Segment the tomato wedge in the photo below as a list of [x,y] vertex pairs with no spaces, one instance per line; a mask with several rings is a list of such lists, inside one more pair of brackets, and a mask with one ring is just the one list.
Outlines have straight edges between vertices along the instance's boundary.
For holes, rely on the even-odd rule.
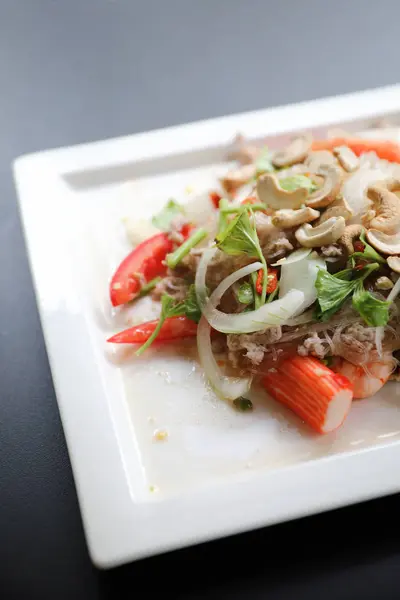
[[358,156],[368,152],[375,152],[379,158],[387,160],[390,162],[400,163],[400,145],[390,140],[375,140],[359,138],[354,138],[339,137],[325,140],[317,140],[313,142],[312,147],[313,150],[333,150],[333,148],[344,145],[348,147]]
[[[164,322],[157,337],[157,341],[167,341],[187,337],[194,337],[197,333],[197,323],[189,319],[185,316],[168,317]],[[111,337],[106,341],[114,343],[142,344],[147,341],[158,325],[158,320],[154,320],[134,326]]]
[[141,276],[147,282],[156,277],[165,274],[167,268],[163,263],[167,254],[173,250],[173,242],[169,239],[165,233],[160,233],[143,242],[134,249],[122,262],[112,278],[110,285],[110,297],[112,305],[116,306],[124,304],[134,299],[140,290],[141,284],[140,280]]

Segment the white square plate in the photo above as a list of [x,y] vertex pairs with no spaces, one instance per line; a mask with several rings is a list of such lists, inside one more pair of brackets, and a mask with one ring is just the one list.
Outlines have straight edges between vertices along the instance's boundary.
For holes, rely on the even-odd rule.
[[[112,318],[106,303],[108,280],[118,261],[129,251],[121,223],[122,217],[147,218],[170,197],[189,200],[188,185],[200,194],[216,184],[216,177],[226,169],[223,161],[234,135],[239,131],[250,138],[275,137],[271,144],[282,144],[292,132],[311,128],[317,136],[330,127],[343,126],[360,131],[371,119],[393,115],[400,110],[400,86],[216,119],[82,146],[44,152],[19,158],[14,165],[22,217],[44,334],[76,482],[89,547],[93,562],[104,568],[157,553],[398,491],[400,487],[400,408],[395,384],[386,385],[383,393],[370,400],[355,402],[350,416],[338,433],[316,437],[279,405],[257,394],[253,414],[238,414],[218,399],[205,386],[191,341],[184,352],[159,346],[140,359],[131,356],[121,365],[113,364],[106,350],[106,338],[139,314],[143,317],[154,309],[145,301],[132,313],[130,309]],[[169,430],[168,441],[153,442],[153,431],[158,428]]]

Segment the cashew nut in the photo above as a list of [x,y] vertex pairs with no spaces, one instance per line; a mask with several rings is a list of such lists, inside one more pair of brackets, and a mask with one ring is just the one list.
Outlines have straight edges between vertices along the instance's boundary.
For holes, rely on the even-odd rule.
[[332,203],[336,198],[339,192],[342,180],[341,174],[338,168],[333,166],[321,166],[316,173],[317,176],[322,176],[324,180],[322,187],[318,189],[312,194],[309,197],[306,204],[314,208],[325,207]]
[[310,152],[304,162],[304,164],[310,172],[315,172],[319,170],[323,166],[337,166],[337,161],[334,155],[330,151],[326,150],[316,151]]
[[337,158],[341,166],[348,172],[353,172],[358,168],[360,163],[358,158],[351,149],[347,146],[340,146],[333,149],[333,153]]
[[342,216],[346,222],[352,218],[353,214],[351,209],[347,203],[342,197],[332,203],[323,213],[316,224],[319,225],[327,220],[332,217]]
[[248,164],[235,169],[230,170],[220,181],[222,185],[227,193],[230,194],[243,185],[249,182],[256,174],[256,166],[253,164]]
[[391,270],[397,273],[400,273],[400,256],[388,256],[386,260],[388,265]]
[[294,233],[297,240],[302,246],[309,247],[320,247],[332,244],[338,240],[343,234],[345,227],[345,221],[343,217],[332,217],[320,225],[313,228],[310,224],[304,224]]
[[260,153],[260,148],[255,145],[248,142],[242,134],[238,134],[234,140],[232,150],[227,157],[232,160],[237,160],[243,165],[254,163]]
[[349,255],[353,254],[355,251],[353,244],[353,241],[357,238],[359,238],[363,231],[362,225],[358,224],[347,225],[340,239],[340,243],[347,249]]
[[278,180],[276,176],[272,174],[265,174],[257,179],[257,193],[261,202],[275,209],[298,209],[306,202],[308,194],[307,190],[304,188],[299,188],[293,191],[287,191],[281,188]]
[[370,227],[386,233],[393,233],[400,227],[400,198],[393,192],[400,190],[400,180],[395,179],[391,179],[383,182],[378,182],[367,189],[367,196],[375,202],[377,215],[370,221]]
[[312,208],[304,207],[296,210],[290,209],[282,209],[276,211],[272,218],[272,222],[274,226],[283,229],[294,227],[302,224],[310,222],[318,218],[320,213]]
[[305,159],[312,145],[312,136],[305,134],[295,138],[287,147],[282,150],[275,152],[272,158],[273,165],[278,168],[292,165],[296,163],[301,162]]
[[385,255],[400,255],[400,232],[393,234],[388,234],[376,229],[372,229],[367,232],[366,236],[369,243],[379,252]]

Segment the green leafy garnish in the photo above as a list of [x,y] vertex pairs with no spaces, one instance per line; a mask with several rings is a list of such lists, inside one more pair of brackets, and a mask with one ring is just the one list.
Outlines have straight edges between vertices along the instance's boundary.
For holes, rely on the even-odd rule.
[[256,170],[256,176],[260,175],[264,173],[270,173],[274,171],[274,168],[271,159],[271,154],[268,147],[264,147],[260,152],[258,157],[255,162]]
[[156,215],[152,219],[152,224],[159,229],[163,231],[168,231],[174,218],[179,214],[185,213],[183,206],[178,203],[173,199],[170,199],[163,209]]
[[360,258],[367,261],[377,262],[383,264],[386,262],[373,247],[368,244],[365,237],[365,230],[361,232],[359,240],[363,243],[365,247],[363,252],[354,252],[351,256],[353,266],[356,258]]
[[185,314],[188,318],[198,323],[200,320],[202,313],[197,301],[195,286],[193,283],[189,288],[188,294],[185,300],[184,304],[185,308],[184,307]]
[[369,292],[364,289],[362,280],[357,280],[357,284],[352,299],[353,307],[357,310],[366,323],[368,325],[373,327],[384,326],[389,322],[389,307],[391,303],[386,301],[381,300],[375,297]]
[[254,294],[252,285],[248,282],[244,282],[246,283],[241,284],[236,293],[236,296],[239,302],[243,304],[247,305],[251,304],[254,300]]
[[244,397],[240,397],[234,400],[233,399],[233,404],[236,409],[242,412],[246,412],[251,411],[253,410],[253,406],[252,402],[248,399]]
[[173,252],[167,255],[166,262],[169,268],[174,269],[191,250],[207,236],[207,231],[203,228],[199,228],[185,241]]
[[279,180],[279,184],[281,188],[287,191],[294,191],[299,188],[305,188],[309,193],[313,193],[318,187],[312,180],[304,175],[294,175]]
[[224,230],[219,232],[216,239],[217,246],[228,255],[237,256],[244,254],[250,257],[259,259],[263,265],[264,271],[263,291],[261,299],[262,304],[265,304],[267,283],[267,267],[265,259],[261,249],[254,221],[250,221],[249,213],[250,208],[238,214],[229,224]]
[[228,223],[227,214],[223,211],[229,209],[229,202],[226,198],[222,198],[219,202],[219,217],[218,230],[220,233],[224,232],[228,225]]
[[148,282],[142,286],[139,293],[139,297],[141,297],[145,296],[151,292],[162,279],[162,278],[158,276]]
[[[318,320],[326,321],[341,308],[345,301],[357,290],[362,289],[364,292],[363,283],[364,279],[371,273],[380,267],[378,263],[371,263],[359,271],[354,271],[347,269],[335,275],[333,275],[321,269],[318,273],[315,284],[318,295],[317,300],[318,304],[315,315]],[[364,319],[369,313],[370,300],[363,296],[359,301],[353,304],[354,307]],[[348,280],[349,272],[356,275],[356,278]]]
[[136,355],[138,356],[142,355],[145,350],[152,344],[157,337],[166,319],[176,316],[181,316],[185,314],[185,305],[183,302],[177,303],[176,300],[167,294],[164,294],[161,299],[161,313],[156,327],[151,335],[145,343],[137,350]]
[[257,291],[256,285],[258,274],[257,270],[256,272],[251,273],[252,285],[253,289],[254,301],[255,308],[256,310],[262,306],[261,296]]

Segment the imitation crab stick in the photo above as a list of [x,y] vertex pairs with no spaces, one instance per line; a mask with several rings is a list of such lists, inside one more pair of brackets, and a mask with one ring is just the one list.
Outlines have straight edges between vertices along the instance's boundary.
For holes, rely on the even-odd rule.
[[312,150],[332,150],[336,147],[343,146],[347,146],[358,156],[368,152],[375,152],[379,158],[387,160],[390,162],[400,163],[400,145],[394,142],[387,140],[371,140],[360,138],[335,137],[330,139],[322,140],[315,140],[312,145]]
[[320,433],[328,433],[339,427],[345,419],[350,409],[353,396],[353,386],[347,378],[332,371],[315,358],[309,357],[296,356],[285,360],[275,369],[271,369],[264,377],[262,382],[266,390],[272,397],[286,405],[315,430]]

